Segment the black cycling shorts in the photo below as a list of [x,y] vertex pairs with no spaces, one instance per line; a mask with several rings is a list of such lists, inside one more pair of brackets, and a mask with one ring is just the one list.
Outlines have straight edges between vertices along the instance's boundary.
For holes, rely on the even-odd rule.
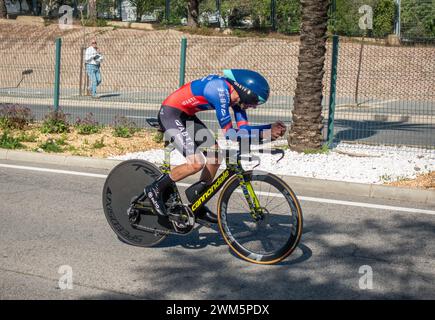
[[213,134],[199,118],[194,115],[191,116],[180,110],[172,107],[163,105],[160,109],[158,117],[159,123],[164,133],[165,142],[166,141],[170,143],[185,157],[195,154],[200,146],[200,151],[207,155],[207,153],[203,148],[213,148],[217,143]]

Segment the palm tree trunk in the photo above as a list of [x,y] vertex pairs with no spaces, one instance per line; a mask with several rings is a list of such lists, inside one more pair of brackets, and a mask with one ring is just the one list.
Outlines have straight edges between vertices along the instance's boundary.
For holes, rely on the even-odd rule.
[[88,18],[90,23],[92,24],[96,24],[97,19],[97,15],[96,0],[89,0],[88,11]]
[[199,9],[199,4],[200,0],[188,0],[188,14],[187,25],[191,27],[198,27]]
[[296,81],[296,88],[294,101],[293,120],[292,127],[288,139],[290,149],[297,151],[302,151],[308,149],[320,149],[323,141],[322,134],[323,124],[322,109],[323,87],[322,83],[324,72],[324,65],[326,49],[328,12],[329,0],[301,0],[302,10],[302,20],[300,40],[298,75]]
[[0,0],[0,18],[7,18],[7,12],[5,0]]

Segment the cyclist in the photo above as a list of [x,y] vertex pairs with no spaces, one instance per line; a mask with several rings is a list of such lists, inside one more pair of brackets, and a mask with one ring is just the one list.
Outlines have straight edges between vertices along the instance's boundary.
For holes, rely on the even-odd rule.
[[[173,168],[170,174],[164,174],[151,184],[145,188],[145,192],[156,211],[159,215],[167,215],[162,196],[167,189],[174,183],[202,170],[200,180],[186,190],[186,195],[190,202],[208,188],[220,166],[220,159],[215,138],[202,121],[195,116],[197,112],[208,110],[215,110],[218,122],[227,137],[233,137],[242,132],[253,138],[257,133],[260,139],[267,139],[274,140],[285,134],[286,126],[280,121],[268,125],[254,126],[249,126],[246,110],[266,102],[269,96],[270,89],[267,81],[260,73],[245,69],[227,69],[223,71],[224,76],[214,75],[209,75],[186,84],[167,97],[163,102],[158,115],[159,124],[164,132],[166,141],[171,142],[177,150],[181,152],[186,159],[186,163]],[[195,216],[212,223],[217,223],[217,216],[205,206]],[[198,151],[198,146],[214,146],[215,150],[212,154]],[[238,129],[233,128],[231,118],[230,107],[233,111]]]

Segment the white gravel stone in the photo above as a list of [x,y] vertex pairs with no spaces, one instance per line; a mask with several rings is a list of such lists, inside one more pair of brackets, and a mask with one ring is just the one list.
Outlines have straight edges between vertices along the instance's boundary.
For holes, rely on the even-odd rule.
[[[277,163],[278,155],[261,154],[261,165],[255,169],[268,171],[280,175],[288,175],[333,180],[364,183],[380,184],[405,178],[415,178],[419,174],[435,171],[435,150],[428,150],[406,147],[376,146],[360,145],[340,143],[333,150],[326,154],[305,154],[286,150],[284,158]],[[162,163],[164,156],[164,150],[151,150],[144,152],[129,153],[125,155],[109,157],[113,159],[125,160],[130,159],[143,159],[158,164]],[[183,164],[185,160],[177,150],[171,153],[171,165]],[[257,162],[242,161],[244,169],[252,169]],[[260,154],[253,152],[253,156]]]

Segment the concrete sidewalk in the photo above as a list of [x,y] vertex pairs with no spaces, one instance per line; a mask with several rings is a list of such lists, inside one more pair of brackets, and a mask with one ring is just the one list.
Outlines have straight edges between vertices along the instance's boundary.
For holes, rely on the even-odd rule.
[[[435,190],[427,190],[371,184],[358,183],[329,180],[309,178],[296,176],[280,176],[289,186],[296,189],[301,188],[314,192],[324,192],[327,190],[332,193],[342,195],[366,197],[376,199],[381,199],[407,201],[417,202],[430,205],[435,205]],[[0,160],[19,161],[27,162],[31,165],[36,165],[47,164],[63,166],[72,166],[86,168],[104,169],[109,170],[121,162],[121,160],[115,160],[96,158],[74,156],[60,155],[41,153],[0,149]]]

